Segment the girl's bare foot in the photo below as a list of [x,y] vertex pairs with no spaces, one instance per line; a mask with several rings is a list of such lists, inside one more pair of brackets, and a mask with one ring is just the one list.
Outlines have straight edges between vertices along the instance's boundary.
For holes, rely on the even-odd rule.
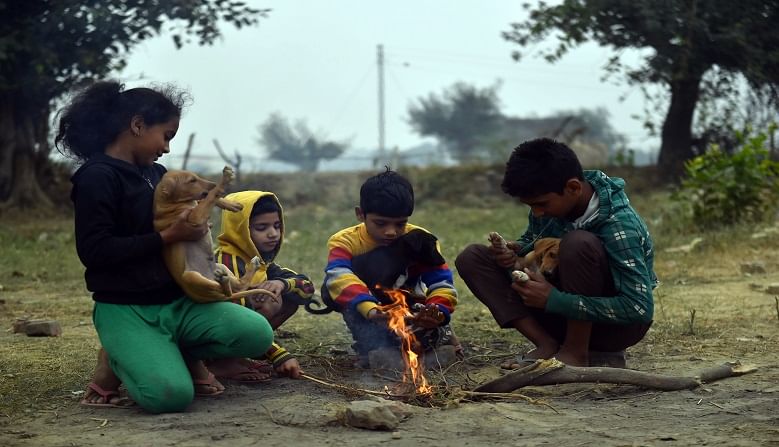
[[239,358],[226,358],[224,359],[217,359],[209,361],[208,368],[218,379],[229,380],[245,383],[249,383],[266,382],[272,379],[272,368],[261,368],[258,363],[247,359]]
[[[99,349],[96,368],[94,372],[90,386],[88,386],[81,404],[90,405],[101,405],[105,404],[118,405],[125,403],[128,399],[119,397],[118,389],[121,384],[121,382],[110,367],[108,353],[102,348]],[[101,390],[105,393],[102,394],[97,390]]]

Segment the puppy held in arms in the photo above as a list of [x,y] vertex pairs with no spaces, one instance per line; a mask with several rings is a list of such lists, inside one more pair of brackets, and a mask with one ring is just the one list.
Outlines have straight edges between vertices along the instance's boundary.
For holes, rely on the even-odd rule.
[[[246,266],[246,272],[240,279],[236,278],[226,266],[215,262],[210,230],[198,241],[183,241],[165,245],[163,249],[163,256],[167,267],[174,279],[190,298],[198,302],[208,302],[223,301],[263,292],[258,289],[248,291],[250,281],[260,264],[260,259],[256,257]],[[168,171],[162,178],[154,191],[154,231],[161,231],[173,224],[182,212],[188,209],[193,209],[186,220],[194,226],[206,224],[214,206],[233,212],[242,210],[241,204],[225,200],[220,197],[225,194],[226,188],[234,177],[233,169],[226,166],[223,170],[220,182],[216,183],[203,179],[189,171]]]
[[[554,278],[557,270],[560,240],[559,238],[542,238],[534,242],[533,250],[528,253],[522,258],[518,258],[515,264],[512,276],[515,281],[522,282],[527,281],[529,278],[524,271],[526,268],[530,270],[542,273],[548,279]],[[489,241],[496,249],[505,250],[511,250],[501,235],[496,232],[491,232],[488,237]]]

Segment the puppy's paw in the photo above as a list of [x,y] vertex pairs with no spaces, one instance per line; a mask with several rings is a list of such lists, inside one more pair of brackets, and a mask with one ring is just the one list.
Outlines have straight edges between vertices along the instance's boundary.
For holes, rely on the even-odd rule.
[[250,260],[250,264],[256,269],[257,269],[261,266],[262,260],[257,255]]
[[243,209],[243,205],[239,203],[235,202],[225,201],[224,203],[225,207],[223,209],[233,212],[237,212],[242,210]]
[[223,169],[222,176],[223,174],[222,180],[223,184],[227,184],[231,183],[234,179],[235,178],[235,174],[233,170],[230,166],[225,166]]
[[224,284],[228,282],[231,275],[231,273],[225,265],[217,263],[215,267],[214,274],[215,280],[220,284]]

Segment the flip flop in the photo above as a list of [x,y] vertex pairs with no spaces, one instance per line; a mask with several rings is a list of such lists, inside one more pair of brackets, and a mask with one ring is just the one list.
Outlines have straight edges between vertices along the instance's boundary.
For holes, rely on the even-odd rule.
[[204,379],[192,379],[193,385],[205,385],[215,387],[216,391],[205,393],[197,392],[197,388],[195,391],[195,396],[202,397],[214,397],[220,395],[224,393],[224,389],[216,389],[215,383],[217,382],[217,378],[213,374],[209,372],[208,377]]
[[80,405],[92,407],[124,408],[127,408],[135,404],[130,398],[120,398],[117,403],[110,403],[111,399],[121,396],[118,390],[105,390],[95,382],[91,382],[86,387],[103,398],[104,402],[102,403],[87,401],[86,396],[80,403]]
[[[500,365],[501,369],[512,370],[516,370],[535,363],[538,359],[531,358],[527,358],[523,355],[518,355],[515,359],[510,362],[512,363],[505,362]],[[516,364],[520,365],[512,368],[511,366]]]

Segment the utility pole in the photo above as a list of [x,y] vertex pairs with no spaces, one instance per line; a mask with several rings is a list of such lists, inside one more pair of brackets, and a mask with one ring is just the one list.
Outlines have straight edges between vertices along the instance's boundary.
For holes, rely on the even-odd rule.
[[379,44],[377,48],[378,87],[378,155],[374,162],[374,167],[377,167],[378,163],[385,161],[385,126],[384,103],[384,60],[383,45]]

